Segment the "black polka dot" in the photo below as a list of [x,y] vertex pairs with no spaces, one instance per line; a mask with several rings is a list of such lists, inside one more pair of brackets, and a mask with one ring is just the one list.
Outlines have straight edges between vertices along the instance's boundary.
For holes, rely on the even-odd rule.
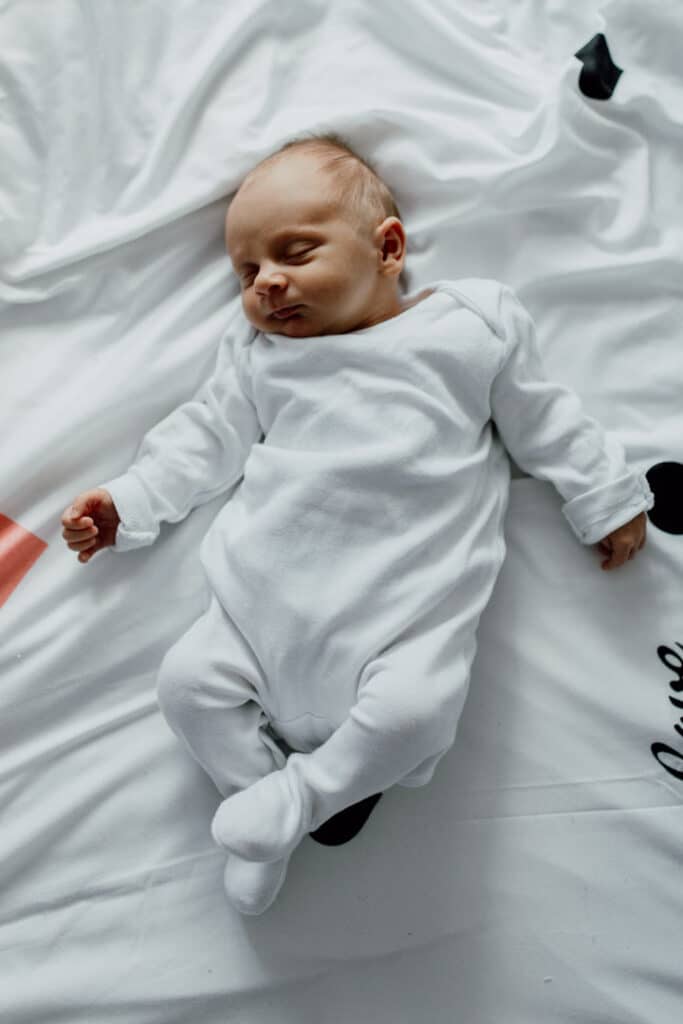
[[383,793],[379,793],[368,797],[351,806],[344,809],[329,819],[313,832],[309,833],[312,839],[323,845],[334,846],[341,845],[349,841],[361,830]]
[[655,504],[647,513],[649,519],[655,527],[669,534],[683,534],[683,464],[678,462],[662,462],[651,467],[645,474],[649,485],[655,496]]
[[612,60],[604,34],[598,33],[584,46],[573,54],[584,64],[579,77],[579,87],[582,93],[590,98],[601,100],[609,99],[612,95],[622,71]]

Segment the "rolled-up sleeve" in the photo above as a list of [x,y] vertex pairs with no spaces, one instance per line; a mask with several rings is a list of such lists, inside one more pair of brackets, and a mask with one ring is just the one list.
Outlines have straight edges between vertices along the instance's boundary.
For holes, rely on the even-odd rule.
[[615,432],[605,430],[597,420],[587,414],[580,398],[573,390],[547,379],[537,343],[534,321],[511,288],[502,285],[499,310],[504,349],[490,392],[491,417],[507,450],[518,465],[532,476],[552,483],[565,501],[562,512],[578,539],[586,544],[592,544],[654,505],[654,496],[644,474],[628,467],[624,447]]

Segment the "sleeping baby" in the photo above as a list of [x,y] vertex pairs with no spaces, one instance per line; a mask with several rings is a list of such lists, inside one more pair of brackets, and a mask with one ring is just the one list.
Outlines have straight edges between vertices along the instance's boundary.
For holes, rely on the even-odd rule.
[[645,545],[646,515],[655,500],[644,475],[629,470],[620,441],[586,414],[576,393],[545,378],[532,320],[510,287],[490,279],[437,280],[409,296],[398,290],[407,240],[392,194],[371,166],[334,133],[291,141],[250,171],[229,206],[224,230],[227,250],[241,286],[241,301],[219,345],[214,373],[195,394],[148,431],[128,472],[79,495],[62,516],[64,538],[83,564],[103,547],[119,553],[156,541],[162,521],[177,523],[198,505],[232,491],[202,541],[199,556],[209,584],[208,608],[164,656],[157,679],[158,704],[170,726],[223,796],[211,825],[212,837],[226,853],[224,880],[227,897],[242,914],[260,914],[276,899],[295,848],[308,833],[329,846],[354,836],[388,786],[424,787],[454,741],[476,650],[476,629],[506,554],[503,527],[509,497],[510,455],[523,470],[554,485],[564,501],[560,509],[580,542],[600,549],[605,570],[620,566]]

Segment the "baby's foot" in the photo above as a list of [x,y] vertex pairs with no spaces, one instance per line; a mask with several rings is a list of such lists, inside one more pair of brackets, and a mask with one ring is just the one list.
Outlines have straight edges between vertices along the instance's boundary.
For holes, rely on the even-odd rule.
[[[215,841],[247,861],[267,862],[278,861],[289,856],[309,830],[310,813],[305,807],[298,787],[291,786],[287,766],[264,777],[243,790],[229,797],[221,803],[212,821],[211,830]],[[293,754],[289,760],[300,755]]]
[[224,884],[226,893],[232,905],[241,913],[247,915],[258,915],[264,912],[275,900],[285,880],[289,860],[285,859],[267,863],[259,863],[243,859],[234,854],[229,854],[224,873]]

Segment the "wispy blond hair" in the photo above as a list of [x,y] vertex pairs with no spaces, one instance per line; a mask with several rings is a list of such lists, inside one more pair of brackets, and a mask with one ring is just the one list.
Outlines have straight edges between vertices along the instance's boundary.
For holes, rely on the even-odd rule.
[[306,132],[288,141],[254,167],[245,178],[245,182],[259,170],[280,159],[292,149],[302,149],[318,157],[321,169],[330,176],[332,188],[332,198],[346,215],[348,220],[361,235],[370,235],[375,227],[390,215],[402,220],[397,204],[390,190],[369,159],[357,152],[344,137],[333,131],[320,133]]

